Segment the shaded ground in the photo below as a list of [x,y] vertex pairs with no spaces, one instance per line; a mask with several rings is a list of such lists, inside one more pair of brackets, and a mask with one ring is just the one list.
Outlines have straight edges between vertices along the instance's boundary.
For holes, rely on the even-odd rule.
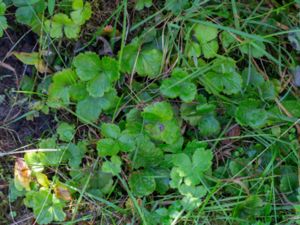
[[[51,119],[47,116],[41,116],[31,121],[25,119],[24,114],[28,112],[28,105],[29,103],[23,95],[18,92],[20,82],[25,74],[30,76],[32,72],[30,67],[26,67],[14,57],[9,55],[11,51],[30,52],[36,48],[36,35],[30,32],[26,34],[26,28],[20,27],[16,33],[11,30],[7,30],[7,34],[0,39],[0,122],[0,154],[5,154],[11,151],[24,146],[40,136],[42,132],[49,128],[49,123],[51,123]],[[12,207],[12,211],[16,210],[20,213],[26,208],[20,204],[14,204],[14,207],[9,205],[7,197],[8,195],[8,183],[13,170],[14,159],[17,155],[0,157],[0,224],[6,224],[12,221],[9,215],[10,209],[9,207]],[[28,217],[28,212],[23,215]]]

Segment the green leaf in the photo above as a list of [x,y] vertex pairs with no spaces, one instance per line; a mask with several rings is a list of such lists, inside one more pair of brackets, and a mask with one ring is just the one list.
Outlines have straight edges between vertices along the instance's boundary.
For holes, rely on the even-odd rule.
[[75,131],[75,126],[72,124],[70,124],[63,122],[62,123],[61,122],[57,128],[57,132],[59,136],[59,139],[62,141],[68,142],[72,141],[73,137],[74,139]]
[[126,129],[121,135],[118,140],[120,148],[122,152],[132,152],[136,147],[135,138],[134,140],[134,135],[133,135],[129,133],[128,134]]
[[210,71],[212,72],[209,72],[204,75],[202,80],[205,88],[209,93],[219,93],[223,92],[225,94],[229,95],[236,94],[240,92],[241,92],[242,86],[242,79],[240,75],[238,73],[234,72],[219,74],[221,73],[214,72]]
[[133,68],[136,63],[138,52],[138,47],[137,43],[132,43],[127,45],[123,48],[123,52],[122,57],[120,54],[122,52],[119,52],[119,58],[120,56],[122,61],[121,66],[121,71],[125,73],[131,74],[133,72]]
[[189,1],[187,0],[166,0],[165,4],[165,8],[170,11],[174,14],[176,15],[178,14],[183,10],[187,8],[189,4]]
[[10,180],[9,185],[9,192],[8,196],[9,202],[13,202],[18,199],[17,198],[25,196],[26,192],[25,188],[24,190],[23,188],[21,191],[17,189],[14,183],[14,180]]
[[137,0],[135,7],[136,10],[141,10],[145,8],[146,7],[148,8],[152,6],[152,0]]
[[236,111],[235,116],[236,119],[239,124],[245,126],[249,126],[255,129],[255,128],[259,128],[263,127],[266,123],[268,118],[268,115],[266,111],[260,106],[260,102],[257,100],[252,99],[248,99],[243,101],[239,104],[239,105]]
[[156,168],[152,170],[151,171],[155,177],[156,187],[156,191],[160,194],[164,194],[169,190],[169,186],[170,178],[169,180],[170,172],[168,169],[162,168]]
[[254,42],[246,43],[239,46],[240,51],[245,54],[249,55],[255,58],[260,58],[264,56],[265,54],[265,46],[263,42],[256,41]]
[[78,38],[80,31],[80,26],[79,26],[75,24],[68,24],[70,25],[65,25],[64,28],[64,30],[66,37],[70,39],[74,39]]
[[76,83],[72,85],[71,86],[69,91],[71,100],[75,101],[75,102],[83,100],[88,97],[88,93],[86,89],[86,83],[84,82],[80,82]]
[[102,166],[102,171],[108,173],[110,173],[115,176],[119,174],[121,172],[121,168],[122,162],[120,158],[121,157],[116,156],[112,156],[111,159],[111,161],[105,161]]
[[242,73],[243,82],[246,86],[251,85],[254,87],[258,87],[257,88],[264,84],[264,79],[262,75],[254,68],[256,67],[250,66],[252,67],[245,68]]
[[0,16],[6,15],[5,14],[6,8],[6,4],[1,0],[0,1]]
[[180,132],[180,128],[177,121],[176,120],[172,120],[170,121],[159,122],[153,123],[149,123],[145,125],[145,127],[146,133],[150,135],[153,139],[162,141],[168,144],[172,144],[176,142],[180,137],[181,136]]
[[53,15],[55,7],[55,1],[57,0],[48,0],[48,6],[47,4],[48,8],[48,11],[51,16]]
[[21,81],[21,87],[22,91],[33,91],[34,87],[34,80],[30,77],[26,75],[24,75]]
[[87,150],[85,142],[80,142],[76,145],[72,143],[71,142],[68,146],[67,152],[68,150],[68,157],[69,161],[68,163],[70,167],[74,169],[78,169],[85,154]]
[[4,30],[8,28],[8,26],[6,18],[4,16],[0,16],[0,37],[2,37],[4,33]]
[[256,221],[256,218],[262,213],[263,216],[264,212],[263,207],[264,203],[263,200],[259,197],[255,195],[250,195],[247,199],[238,204],[233,210],[233,217],[238,218],[245,219],[249,222],[252,218],[253,221]]
[[223,31],[221,34],[221,38],[222,46],[223,44],[224,48],[228,48],[231,44],[235,43],[236,41],[234,34],[231,33],[226,31]]
[[97,142],[97,146],[98,154],[101,156],[112,156],[117,155],[120,150],[120,148],[119,143],[112,139],[108,138],[104,139],[102,139]]
[[[134,69],[141,76],[149,76],[150,78],[154,78],[158,76],[160,72],[162,61],[162,53],[160,50],[156,49],[143,49],[139,51],[139,47],[138,47],[137,43],[132,43],[124,47],[122,56],[121,60],[122,62],[121,67],[121,71],[127,73],[132,73]],[[121,57],[120,54],[119,57]]]
[[202,53],[200,44],[192,40],[188,40],[188,41],[185,47],[185,51],[188,57],[200,57],[201,53]]
[[5,16],[4,17],[6,9],[6,4],[0,0],[0,37],[2,37],[4,33],[4,30],[8,28],[7,20]]
[[100,115],[102,111],[102,108],[101,99],[98,98],[88,97],[83,100],[79,102],[78,103],[76,107],[76,113],[80,120],[84,121],[85,122],[95,122],[98,118]]
[[53,81],[49,87],[47,104],[52,107],[57,108],[68,105],[70,101],[70,89],[73,84],[75,84],[77,77],[74,71],[70,69],[66,69],[61,71],[54,74],[52,79]]
[[143,118],[150,121],[167,121],[172,119],[173,117],[173,110],[171,104],[170,104],[166,102],[157,102],[153,104],[148,106],[145,108],[144,109],[142,113]]
[[139,172],[135,172],[130,175],[128,183],[131,190],[135,196],[140,197],[149,195],[155,191],[156,187],[155,179],[154,178],[149,172],[145,171],[137,171]]
[[109,138],[115,139],[119,138],[121,134],[121,130],[120,130],[119,126],[116,125],[111,123],[102,123],[101,126],[101,133],[104,137]]
[[136,66],[136,70],[139,75],[142,76],[147,76],[151,78],[155,78],[159,75],[162,62],[162,53],[160,50],[154,49],[145,49],[147,50],[142,50],[139,54]]
[[105,93],[106,94],[102,97],[95,98],[90,96],[79,102],[78,103],[76,107],[76,113],[80,120],[84,122],[96,122],[99,117],[102,111],[106,111],[111,109],[111,108],[117,104],[118,98],[116,95],[116,91],[114,89],[109,92]]
[[205,136],[209,136],[216,135],[220,132],[221,128],[219,121],[217,120],[213,114],[209,114],[204,116],[200,119],[198,126],[200,133],[200,135]]
[[43,14],[46,7],[45,1],[41,0],[34,0],[26,1],[26,2],[22,0],[13,0],[14,5],[18,7],[15,14],[17,22],[27,25],[32,27],[35,32],[40,32],[41,24],[40,25],[42,18]]
[[184,153],[181,153],[174,155],[173,159],[173,163],[175,167],[176,167],[178,171],[177,171],[180,175],[180,177],[185,177],[189,175],[192,171],[192,164],[191,160],[188,155],[187,155]]
[[212,164],[213,155],[211,150],[206,150],[203,148],[199,148],[201,149],[196,149],[196,151],[194,153],[192,158],[193,164],[194,173],[203,173],[207,171],[211,168]]
[[202,52],[205,58],[208,59],[215,57],[217,53],[219,48],[218,42],[217,40],[213,40],[211,41],[206,43],[202,45]]
[[162,162],[163,158],[163,151],[155,146],[153,142],[152,143],[148,136],[143,135],[138,135],[136,138],[136,147],[135,151],[133,151],[131,155],[133,166],[135,168],[137,168],[144,167],[144,168],[157,166],[158,165]]
[[145,123],[145,129],[148,134],[154,139],[162,141],[167,143],[168,144],[172,144],[176,142],[180,137],[181,136],[180,132],[180,128],[177,121],[173,119],[173,112],[172,107],[169,103],[165,102],[158,102],[153,104],[146,107],[142,113],[143,118],[146,120]]
[[133,108],[135,109],[131,109],[126,115],[126,129],[129,133],[134,134],[138,134],[142,131],[143,127],[143,120],[141,116],[141,112],[137,109]]
[[203,148],[198,148],[200,149],[196,149],[191,159],[188,155],[184,153],[180,153],[173,156],[173,165],[175,166],[172,170],[174,169],[173,174],[171,172],[171,179],[173,177],[177,180],[171,182],[173,187],[178,187],[179,181],[179,177],[184,178],[184,180],[185,184],[190,185],[195,185],[199,184],[204,173],[210,169],[212,164],[213,155],[211,151],[212,150],[206,150]]
[[214,27],[206,25],[198,24],[196,24],[193,29],[194,34],[198,41],[202,44],[206,43],[213,40],[217,38],[218,33],[218,29]]
[[101,69],[102,71],[95,77],[87,83],[87,89],[90,95],[94,97],[101,97],[112,88],[113,82],[117,80],[119,77],[118,69],[118,65],[117,61],[113,59],[108,57],[104,57],[101,61]]
[[101,62],[99,57],[96,53],[92,52],[84,52],[86,53],[81,53],[74,58],[73,63],[74,66],[76,70],[76,72],[79,78],[83,81],[87,81],[92,79],[98,75],[100,74],[102,68],[101,67]]
[[71,18],[76,25],[82,25],[88,20],[89,20],[92,14],[92,11],[91,6],[89,2],[86,2],[84,6],[82,7],[81,8],[79,4],[73,4],[73,9],[76,11],[72,11],[71,14]]
[[57,166],[65,161],[66,161],[65,157],[65,149],[58,148],[57,144],[56,143],[56,139],[54,138],[50,138],[46,139],[42,139],[44,140],[40,141],[39,146],[40,149],[46,149],[57,150],[55,151],[43,152],[39,152],[38,155],[40,161],[43,166]]
[[68,38],[77,38],[78,35],[80,31],[80,26],[77,25],[73,23],[73,22],[69,17],[68,15],[61,13],[57,13],[59,14],[55,14],[51,20],[46,20],[45,23],[45,28],[46,32],[48,32],[52,38],[59,38],[63,37],[63,31]]
[[267,101],[271,101],[275,100],[278,94],[275,88],[275,86],[273,82],[269,80],[267,81],[266,81],[262,84],[261,89],[262,98]]
[[27,164],[31,169],[34,172],[42,172],[44,169],[44,167],[40,157],[41,153],[37,152],[26,152],[24,156],[24,159]]
[[174,98],[179,97],[185,102],[189,102],[193,101],[197,93],[197,89],[195,84],[190,81],[188,73],[181,69],[177,68],[175,69],[174,69],[170,78],[163,80],[163,81],[160,88],[161,93],[165,96],[170,98]]
[[38,191],[31,191],[27,193],[26,192],[26,197],[24,201],[25,205],[33,209],[33,212],[36,219],[39,224],[48,224],[54,221],[59,222],[64,221],[66,217],[66,215],[63,210],[65,203],[62,201],[58,199],[54,195],[50,193],[50,190],[46,189],[42,189]]
[[83,0],[73,0],[72,3],[72,7],[74,10],[78,10],[83,8],[84,4]]

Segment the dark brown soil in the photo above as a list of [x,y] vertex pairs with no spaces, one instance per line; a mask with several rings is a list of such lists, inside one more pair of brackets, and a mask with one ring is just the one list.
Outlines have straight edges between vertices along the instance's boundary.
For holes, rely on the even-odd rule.
[[[16,32],[10,29],[8,29],[6,34],[0,39],[0,224],[9,224],[13,222],[12,218],[9,214],[10,211],[17,211],[17,215],[18,221],[23,219],[23,216],[28,216],[28,211],[17,202],[10,206],[8,199],[8,191],[9,179],[13,177],[14,158],[19,155],[1,156],[2,152],[4,154],[32,143],[37,138],[39,138],[44,131],[50,128],[51,121],[52,119],[48,116],[42,115],[36,118],[32,121],[27,120],[24,116],[28,111],[28,106],[29,102],[25,100],[26,96],[18,92],[20,83],[24,75],[31,76],[32,68],[25,66],[13,56],[9,56],[12,51],[25,52],[33,52],[37,47],[37,38],[34,33],[28,32],[26,27],[18,27]],[[25,222],[19,224],[27,224]]]

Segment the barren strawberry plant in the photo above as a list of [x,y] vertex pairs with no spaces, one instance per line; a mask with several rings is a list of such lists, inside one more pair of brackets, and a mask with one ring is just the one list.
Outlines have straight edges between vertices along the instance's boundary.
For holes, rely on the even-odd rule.
[[[0,0],[0,60],[0,148],[0,224],[142,224],[146,225],[205,224],[253,224],[260,225],[283,224],[300,224],[300,158],[300,103],[299,99],[300,37],[300,2],[272,0],[253,1],[147,0],[92,1],[76,0]],[[29,41],[23,43],[29,34]],[[31,47],[24,51],[23,46]]]

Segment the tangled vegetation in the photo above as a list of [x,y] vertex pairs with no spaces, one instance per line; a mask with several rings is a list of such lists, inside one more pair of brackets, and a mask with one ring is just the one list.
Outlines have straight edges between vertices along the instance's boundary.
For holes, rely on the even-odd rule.
[[[36,137],[26,141],[31,145],[2,151],[0,157],[15,162],[8,176],[0,171],[9,187],[5,192],[9,209],[3,215],[3,223],[21,220],[22,212],[17,210],[21,205],[27,214],[34,212],[25,222],[31,224],[146,224],[152,225],[197,224],[300,224],[300,180],[299,176],[300,104],[299,98],[300,74],[300,2],[272,0],[252,1],[147,0],[127,1],[117,1],[113,8],[105,8],[105,1],[61,0],[0,0],[0,36],[7,39],[10,30],[24,27],[36,36],[36,46],[32,52],[23,52],[11,49],[8,57],[14,57],[32,70],[20,76],[21,82],[12,93],[26,103],[27,112],[15,119],[1,125],[0,129],[8,129],[9,125],[19,120],[36,120],[44,114],[54,123]],[[99,22],[101,7],[112,12]],[[2,61],[1,65],[13,71],[13,66]]]

